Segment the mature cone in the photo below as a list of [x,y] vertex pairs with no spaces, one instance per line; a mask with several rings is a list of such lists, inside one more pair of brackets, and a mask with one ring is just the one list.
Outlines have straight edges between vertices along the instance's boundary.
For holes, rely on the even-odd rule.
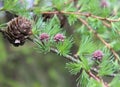
[[19,17],[12,19],[9,23],[8,21],[8,25],[6,30],[4,34],[6,36],[4,37],[8,37],[7,38],[11,44],[13,44],[15,46],[23,45],[25,42],[25,41],[32,33],[31,28],[32,30],[32,26],[30,21],[23,17]]

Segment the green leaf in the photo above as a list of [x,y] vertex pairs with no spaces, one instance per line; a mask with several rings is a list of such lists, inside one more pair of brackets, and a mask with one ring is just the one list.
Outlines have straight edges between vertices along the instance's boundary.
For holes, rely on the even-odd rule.
[[119,51],[120,49],[120,41],[119,40],[115,40],[110,43],[111,47],[116,51]]
[[78,84],[76,84],[81,86],[79,87],[87,87],[89,80],[90,82],[88,74],[83,70],[81,74],[78,78],[78,80],[77,78]]
[[[115,71],[119,70],[118,66],[117,68],[118,64],[114,61],[113,62],[114,58],[112,54],[112,56],[108,55],[105,55],[102,60],[102,64],[101,62],[99,66],[100,67],[98,75],[99,74],[101,76],[113,74]],[[116,64],[117,64],[117,65],[116,66]]]
[[63,10],[62,9],[64,6],[64,1],[66,0],[52,0],[53,5],[59,10]]
[[68,21],[70,25],[73,25],[77,20],[77,15],[73,14],[69,14],[71,15],[68,15]]
[[74,12],[78,10],[74,7],[74,3],[70,3],[70,4],[65,5],[64,11],[69,12]]
[[39,53],[44,53],[45,54],[49,52],[50,50],[50,41],[46,41],[42,42],[38,39],[34,39],[34,43],[37,45],[36,49],[37,49]]
[[28,4],[25,0],[22,4],[19,0],[4,0],[4,3],[3,10],[8,11],[13,14],[20,15],[18,16],[23,16],[27,18],[31,18],[31,12],[28,10],[27,5]]
[[69,71],[71,74],[75,75],[80,72],[80,71],[82,67],[81,63],[74,63],[70,62],[72,63],[66,63],[66,67]]
[[53,36],[57,33],[61,31],[59,19],[58,20],[57,16],[54,16],[52,19],[47,21],[44,25],[44,27],[42,27],[40,32],[42,33],[45,32],[49,34],[51,36]]
[[72,47],[73,41],[71,37],[67,38],[64,38],[66,39],[62,42],[60,42],[56,43],[57,50],[59,51],[59,54],[64,56],[68,54],[70,54],[70,48]]
[[102,84],[92,78],[91,77],[86,87],[102,87]]
[[42,18],[40,17],[36,20],[35,20],[34,24],[33,22],[32,32],[34,35],[38,35],[40,31],[40,29],[44,28],[44,23]]
[[86,71],[90,70],[90,66],[87,59],[81,56],[80,57],[82,68],[86,70]]
[[86,36],[84,38],[83,36],[79,46],[79,50],[78,50],[77,54],[80,55],[91,53],[96,49],[96,45],[92,40],[90,37]]

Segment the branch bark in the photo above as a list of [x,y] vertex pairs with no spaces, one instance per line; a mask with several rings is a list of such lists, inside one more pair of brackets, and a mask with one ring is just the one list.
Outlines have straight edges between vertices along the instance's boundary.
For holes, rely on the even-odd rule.
[[[67,59],[72,61],[73,62],[79,63],[80,61],[74,57],[73,57],[69,55],[66,55],[63,57],[67,58]],[[59,54],[59,51],[57,49],[51,48],[50,51],[54,53]]]
[[111,22],[119,22],[120,20],[120,18],[116,19],[112,19],[104,17],[97,16],[90,13],[88,13],[82,12],[84,13],[80,12],[72,12],[58,11],[52,11],[50,12],[42,12],[42,14],[57,14],[61,13],[66,14],[74,14],[83,16],[95,18],[101,20]]
[[99,79],[101,78],[96,76],[90,71],[88,71],[88,75],[97,81],[101,83],[102,83],[102,87],[109,87],[109,85],[101,79]]

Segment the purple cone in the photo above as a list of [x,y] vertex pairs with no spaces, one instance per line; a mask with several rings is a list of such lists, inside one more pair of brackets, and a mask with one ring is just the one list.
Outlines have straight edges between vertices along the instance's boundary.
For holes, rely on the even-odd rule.
[[92,55],[93,58],[99,60],[101,60],[104,54],[103,53],[101,50],[96,50]]
[[42,33],[39,37],[41,41],[48,41],[49,39],[49,35],[46,33]]
[[65,37],[63,34],[56,34],[54,37],[54,41],[57,42],[64,41]]
[[100,2],[101,6],[102,7],[109,7],[110,3],[109,4],[108,0],[101,0],[101,4]]

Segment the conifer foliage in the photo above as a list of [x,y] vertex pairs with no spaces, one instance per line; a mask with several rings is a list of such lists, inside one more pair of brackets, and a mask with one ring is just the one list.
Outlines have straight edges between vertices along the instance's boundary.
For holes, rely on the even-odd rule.
[[[9,42],[15,46],[19,46],[25,44],[26,40],[27,39],[31,41],[35,44],[35,46],[40,53],[47,53],[51,52],[61,56],[71,61],[67,63],[66,62],[66,67],[72,75],[78,75],[76,87],[119,87],[119,85],[120,79],[117,77],[120,77],[120,56],[119,58],[120,52],[120,15],[119,8],[120,8],[118,0],[49,0],[43,5],[39,5],[41,4],[41,0],[33,0],[32,6],[31,4],[26,2],[29,0],[3,0],[4,5],[0,9],[0,11],[7,11],[18,16],[18,17],[11,20],[4,26],[2,26],[6,24],[0,24],[0,30]],[[104,77],[111,77],[111,81],[109,82],[104,79]]]

